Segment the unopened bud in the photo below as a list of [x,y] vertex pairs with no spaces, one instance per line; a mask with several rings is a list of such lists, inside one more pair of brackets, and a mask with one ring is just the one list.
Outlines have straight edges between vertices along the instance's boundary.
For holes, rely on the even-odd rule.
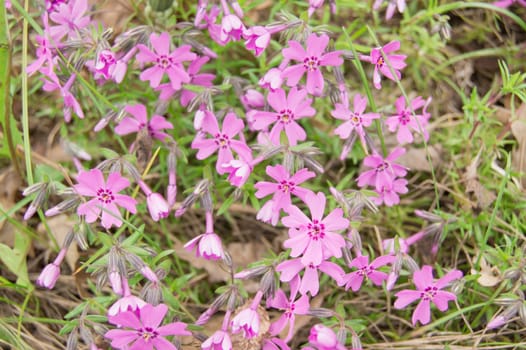
[[311,317],[312,316],[320,318],[326,318],[333,317],[334,315],[334,311],[331,310],[326,308],[309,308],[308,313]]

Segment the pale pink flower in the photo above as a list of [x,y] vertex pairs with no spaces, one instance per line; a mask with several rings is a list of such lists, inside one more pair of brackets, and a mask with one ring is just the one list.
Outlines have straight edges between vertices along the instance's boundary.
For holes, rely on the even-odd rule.
[[284,340],[287,343],[292,337],[294,329],[295,317],[297,315],[304,315],[308,313],[310,305],[308,296],[304,294],[296,300],[298,288],[293,288],[290,293],[290,298],[288,298],[283,291],[279,288],[273,297],[266,302],[268,306],[282,310],[283,312],[279,319],[271,324],[269,331],[271,335],[278,335],[288,324],[289,330]]
[[204,341],[201,345],[201,350],[232,350],[232,342],[229,335],[226,331],[222,330],[218,330],[211,336]]
[[248,50],[253,50],[256,57],[260,55],[265,50],[269,43],[271,38],[271,32],[266,28],[262,26],[254,26],[244,30],[243,36],[246,40],[245,45]]
[[218,260],[224,257],[224,253],[220,237],[214,233],[213,220],[213,213],[208,211],[205,213],[206,227],[206,232],[197,236],[184,245],[184,248],[190,251],[194,249],[197,245],[196,256],[205,258],[207,260]]
[[381,205],[383,203],[389,207],[396,205],[400,203],[400,199],[398,194],[404,194],[408,192],[407,185],[408,181],[404,179],[396,179],[389,183],[385,183],[379,188],[374,189],[379,196],[369,198],[377,205]]
[[128,311],[136,313],[143,307],[148,304],[146,302],[139,298],[131,294],[129,294],[124,296],[115,302],[108,310],[108,316],[115,316],[120,313]]
[[388,264],[392,264],[396,259],[396,257],[392,255],[382,256],[377,258],[369,264],[369,256],[358,256],[350,262],[349,267],[357,268],[357,270],[344,276],[342,280],[342,284],[345,284],[345,288],[347,291],[350,287],[355,292],[361,288],[364,279],[369,279],[377,286],[381,286],[383,281],[387,279],[388,274],[377,269]]
[[145,128],[148,130],[148,134],[152,137],[162,141],[169,137],[169,135],[162,131],[168,129],[173,129],[173,125],[162,116],[158,115],[153,115],[149,121],[146,108],[144,104],[127,105],[124,110],[127,114],[115,128],[115,133],[119,135],[126,135],[132,133],[136,133]]
[[317,324],[311,328],[310,333],[308,339],[310,343],[318,348],[318,350],[346,350],[345,346],[339,343],[336,335],[332,329],[325,326],[321,324]]
[[263,295],[262,291],[258,291],[254,299],[249,308],[247,308],[238,313],[232,320],[231,323],[232,333],[235,334],[243,331],[244,338],[249,339],[256,337],[259,333],[260,329],[260,322],[259,315],[256,310],[260,302]]
[[190,76],[184,69],[182,62],[195,60],[198,56],[190,51],[191,47],[188,45],[183,45],[171,52],[171,41],[170,36],[166,31],[158,35],[155,33],[150,34],[150,41],[154,51],[151,50],[146,46],[142,44],[137,45],[139,52],[136,57],[138,62],[143,63],[154,62],[153,66],[143,71],[140,75],[141,81],[149,81],[152,88],[157,88],[163,78],[164,74],[168,75],[172,88],[176,90],[180,89],[183,83],[190,83]]
[[88,9],[88,0],[75,0],[68,3],[63,3],[56,7],[55,11],[50,13],[50,19],[58,25],[49,27],[50,36],[56,41],[61,41],[62,38],[67,35],[68,39],[74,39],[79,38],[80,31],[88,26],[91,21],[90,17],[86,13]]
[[322,7],[324,2],[324,0],[309,0],[308,16],[310,17],[317,9]]
[[67,0],[45,0],[46,8],[47,11],[50,12],[54,11],[60,5],[67,2]]
[[280,88],[283,82],[282,72],[280,69],[276,68],[271,68],[259,81],[259,86],[263,87],[261,88],[269,89],[270,91],[274,91]]
[[512,6],[514,4],[518,4],[524,7],[526,7],[526,0],[502,0],[491,3],[493,4],[493,5],[498,7],[505,8]]
[[422,269],[414,272],[413,277],[413,281],[418,290],[402,290],[396,294],[397,299],[394,304],[395,309],[401,309],[417,300],[420,300],[412,316],[412,322],[415,326],[418,320],[424,325],[430,323],[430,305],[432,301],[439,310],[443,312],[448,309],[448,302],[452,300],[456,300],[456,295],[450,292],[440,290],[448,285],[451,281],[462,278],[463,274],[458,270],[451,271],[436,281],[433,281],[432,266],[426,265]]
[[232,186],[240,187],[244,185],[248,179],[253,169],[253,162],[252,157],[246,160],[240,157],[239,159],[234,159],[227,163],[224,163],[222,166],[228,174],[228,178],[227,179]]
[[[388,2],[386,13],[386,20],[388,20],[392,18],[394,14],[395,9],[398,8],[398,13],[403,13],[406,7],[406,0],[387,0]],[[373,6],[373,10],[378,10],[381,6],[386,0],[376,0]]]
[[272,204],[270,209],[273,214],[271,221],[272,225],[276,225],[279,218],[279,214],[282,209],[285,210],[292,204],[291,199],[291,195],[294,195],[298,197],[303,201],[308,193],[312,193],[313,192],[298,185],[306,181],[311,178],[315,177],[315,173],[303,168],[291,176],[287,170],[281,165],[274,166],[267,166],[266,173],[276,181],[275,183],[271,182],[261,181],[255,184],[257,191],[255,195],[258,198],[263,198],[273,193]]
[[246,110],[248,110],[254,108],[263,108],[265,105],[265,98],[263,94],[256,90],[252,89],[247,89],[243,95],[241,95],[240,100]]
[[325,34],[319,36],[313,32],[307,39],[306,46],[306,51],[299,42],[291,40],[288,48],[283,49],[283,56],[288,59],[298,61],[301,63],[290,66],[284,69],[282,73],[282,77],[287,78],[287,85],[291,87],[298,85],[299,81],[305,73],[307,74],[306,87],[308,93],[317,96],[321,96],[324,88],[324,79],[320,69],[323,66],[340,66],[344,60],[340,57],[341,51],[335,51],[324,53],[329,43],[329,37]]
[[395,106],[397,111],[396,115],[393,115],[387,118],[385,122],[391,132],[397,131],[397,139],[400,144],[408,143],[412,143],[414,139],[413,136],[412,131],[422,134],[425,141],[429,140],[429,135],[426,129],[428,122],[428,118],[421,114],[416,114],[416,110],[422,108],[427,102],[419,96],[410,102],[410,107],[406,107],[405,96],[400,96],[396,101]]
[[405,176],[407,172],[406,168],[398,164],[394,163],[396,159],[405,153],[405,148],[397,147],[384,159],[381,155],[375,154],[368,156],[364,159],[364,165],[372,169],[363,172],[358,178],[358,186],[360,187],[371,186],[380,191],[386,186],[390,186],[396,178]]
[[230,14],[225,14],[222,19],[221,26],[220,40],[225,43],[231,40],[236,40],[234,41],[240,40],[243,33],[246,29],[240,18],[236,15]]
[[58,90],[63,99],[63,108],[64,118],[66,122],[72,121],[71,120],[72,111],[80,118],[83,119],[84,118],[84,114],[80,105],[70,90],[71,89],[76,78],[76,74],[72,74],[64,86],[62,86],[59,79],[54,72],[50,70],[41,71],[45,77],[44,81],[43,90],[49,92],[56,90]]
[[367,105],[367,99],[359,94],[355,94],[353,103],[354,111],[349,110],[348,106],[339,103],[335,105],[336,109],[331,112],[332,116],[338,119],[344,120],[345,122],[335,129],[335,134],[339,135],[343,139],[349,138],[353,132],[356,132],[365,146],[365,136],[366,132],[364,128],[369,127],[374,119],[380,118],[380,114],[376,113],[364,113]]
[[54,288],[60,274],[60,266],[66,255],[67,249],[62,248],[58,255],[52,263],[47,265],[42,271],[36,281],[37,286],[44,287],[50,289]]
[[343,211],[339,208],[334,209],[330,214],[323,218],[326,202],[326,197],[321,191],[318,194],[310,193],[306,195],[305,202],[310,210],[312,218],[309,218],[295,206],[290,206],[287,210],[289,216],[282,218],[282,224],[289,228],[289,238],[284,243],[284,247],[291,248],[290,256],[295,257],[302,255],[301,262],[305,265],[313,264],[315,266],[319,265],[322,261],[331,257],[341,257],[342,253],[341,249],[345,246],[345,241],[341,235],[335,232],[348,228],[349,221],[343,217]]
[[254,119],[252,127],[257,130],[264,130],[272,124],[274,124],[269,135],[272,142],[276,145],[280,145],[280,137],[281,131],[285,131],[290,145],[296,145],[298,141],[302,141],[306,139],[306,135],[305,131],[296,121],[306,117],[311,117],[316,113],[315,109],[311,107],[312,99],[306,98],[308,93],[304,90],[299,90],[295,87],[289,91],[288,97],[281,88],[269,93],[266,99],[275,112],[258,111],[254,111],[251,115]]
[[169,213],[169,208],[168,203],[161,194],[153,192],[147,195],[147,206],[151,216],[154,221],[158,221],[163,218],[167,217]]
[[[361,55],[360,59],[375,65],[373,76],[373,84],[376,89],[381,89],[381,77],[380,73],[391,80],[396,81],[401,79],[401,75],[400,70],[406,67],[405,59],[408,56],[404,55],[399,55],[389,54],[400,49],[400,41],[393,41],[380,48],[373,48],[370,53],[370,56]],[[392,75],[391,67],[396,77]],[[383,50],[384,55],[381,54]]]
[[154,306],[147,304],[140,309],[138,316],[135,312],[128,311],[120,313],[114,316],[109,316],[108,321],[113,324],[117,325],[121,328],[111,330],[106,333],[105,337],[111,340],[111,345],[115,348],[123,350],[125,349],[174,350],[178,348],[164,337],[167,336],[175,335],[182,336],[190,336],[192,333],[186,329],[186,324],[181,322],[175,322],[160,326],[169,308],[165,304],[161,304]]
[[289,282],[293,279],[298,276],[301,271],[304,270],[303,276],[301,279],[299,287],[299,293],[304,294],[309,293],[313,296],[317,295],[319,291],[319,271],[326,274],[336,281],[338,285],[342,284],[342,279],[345,274],[342,268],[336,264],[327,260],[322,261],[318,266],[311,263],[304,265],[299,257],[296,259],[289,259],[277,265],[276,269],[280,274],[280,280],[284,282]]
[[118,206],[122,206],[131,213],[136,213],[136,200],[129,196],[118,193],[130,185],[129,181],[117,172],[111,172],[106,182],[102,173],[99,169],[93,169],[89,171],[81,171],[77,178],[78,184],[74,186],[75,191],[80,195],[84,196],[95,197],[86,203],[82,203],[77,209],[77,214],[85,216],[86,222],[93,223],[100,215],[102,226],[108,229],[114,225],[118,227],[122,225],[121,215]]
[[[213,138],[204,138],[204,134],[198,134],[192,143],[191,147],[198,150],[197,159],[201,160],[207,158],[218,150],[218,158],[216,164],[216,171],[220,174],[224,174],[228,170],[222,166],[233,160],[232,150],[237,152],[241,157],[246,159],[251,157],[251,151],[244,141],[234,139],[234,137],[240,133],[244,127],[243,121],[236,116],[232,111],[226,115],[223,121],[222,130],[220,130],[216,118],[208,118],[206,123],[203,123],[202,128],[203,132],[210,134]],[[208,113],[213,116],[211,112]]]

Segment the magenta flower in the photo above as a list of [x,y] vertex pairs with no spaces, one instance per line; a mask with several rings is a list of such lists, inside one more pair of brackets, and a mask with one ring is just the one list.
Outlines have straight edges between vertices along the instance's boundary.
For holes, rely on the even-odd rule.
[[95,78],[101,77],[105,80],[107,80],[114,76],[114,72],[117,64],[117,59],[115,53],[108,49],[105,49],[100,51],[97,55],[93,68],[95,72]]
[[422,269],[414,272],[413,277],[413,281],[418,290],[402,290],[396,294],[397,299],[394,304],[395,309],[400,309],[404,308],[415,301],[421,299],[415,310],[412,317],[412,322],[415,326],[418,320],[424,325],[430,322],[430,303],[433,302],[442,313],[448,309],[448,302],[451,300],[456,300],[456,295],[450,292],[440,290],[448,285],[451,281],[462,278],[463,274],[458,270],[451,271],[441,278],[434,282],[433,279],[432,266],[424,265]]
[[284,282],[289,282],[297,276],[298,276],[301,271],[304,270],[303,276],[300,282],[299,290],[301,294],[306,294],[308,291],[313,296],[317,295],[319,291],[319,271],[320,271],[326,274],[336,281],[338,285],[342,284],[342,279],[345,274],[342,268],[336,264],[327,260],[322,261],[318,266],[311,263],[306,266],[302,263],[300,258],[287,260],[276,266],[276,271],[280,272],[280,280]]
[[428,118],[423,115],[414,113],[419,109],[425,106],[426,102],[419,96],[410,102],[410,107],[406,107],[405,96],[400,96],[396,101],[395,105],[397,112],[397,114],[387,118],[385,122],[391,132],[397,131],[397,139],[400,144],[408,143],[412,143],[414,139],[411,130],[412,130],[423,135],[425,141],[430,137],[425,127],[428,125]]
[[378,271],[378,268],[392,263],[396,260],[396,257],[392,255],[382,256],[377,258],[369,264],[369,256],[359,256],[352,260],[348,267],[356,267],[357,270],[346,275],[342,280],[346,290],[350,288],[355,292],[361,288],[364,279],[369,279],[377,286],[381,286],[383,281],[387,279],[388,276],[386,272]]
[[[388,20],[392,18],[394,14],[395,9],[398,8],[399,13],[403,13],[406,7],[406,0],[388,0],[388,3],[386,13],[386,20]],[[373,10],[378,10],[381,6],[384,1],[385,3],[385,0],[376,0],[373,6]]]
[[139,52],[137,55],[137,62],[144,63],[154,62],[153,66],[143,71],[140,75],[140,80],[145,81],[149,81],[152,88],[157,88],[163,78],[164,74],[168,75],[172,88],[178,91],[181,87],[182,83],[190,83],[190,77],[184,69],[182,62],[195,60],[198,56],[190,51],[191,47],[188,45],[184,45],[170,52],[171,41],[170,36],[166,31],[158,35],[155,33],[150,34],[150,41],[155,52],[151,51],[148,47],[142,44],[137,45]]
[[[371,51],[370,56],[361,56],[360,59],[375,65],[373,76],[373,84],[376,89],[381,89],[381,73],[389,79],[395,81],[401,79],[401,75],[400,70],[406,67],[405,59],[408,56],[404,55],[392,55],[391,52],[396,51],[400,49],[400,41],[393,41],[380,48],[373,48]],[[395,72],[396,78],[392,75],[391,68]],[[384,55],[381,54],[383,50]]]
[[282,76],[287,79],[287,85],[291,87],[296,86],[305,73],[307,73],[306,88],[308,93],[317,96],[321,96],[324,88],[324,80],[320,68],[322,66],[340,66],[344,60],[340,57],[341,51],[334,51],[323,54],[329,42],[329,38],[325,33],[320,36],[313,33],[307,37],[306,50],[302,47],[300,43],[296,41],[289,41],[289,47],[283,50],[283,56],[288,59],[302,62],[288,67],[283,70]]
[[313,193],[309,190],[298,186],[300,184],[311,178],[315,177],[315,173],[305,168],[298,171],[291,177],[289,173],[282,165],[278,165],[274,166],[267,166],[266,173],[276,181],[275,183],[271,182],[261,181],[255,184],[257,191],[255,195],[258,198],[263,198],[273,193],[271,211],[273,215],[271,221],[272,225],[276,225],[279,218],[280,209],[286,210],[291,204],[291,194],[297,196],[304,202],[307,193]]
[[102,172],[98,169],[93,169],[89,171],[81,171],[77,178],[78,184],[73,186],[78,195],[93,197],[94,198],[85,203],[81,204],[77,209],[77,214],[85,216],[86,222],[92,223],[101,215],[101,222],[102,226],[108,229],[113,225],[120,227],[122,224],[121,215],[117,206],[121,206],[132,213],[136,213],[136,200],[129,196],[117,193],[129,186],[129,181],[117,172],[110,173],[106,183]]
[[502,0],[491,3],[493,4],[493,5],[498,7],[505,8],[509,7],[514,4],[518,4],[522,6],[526,7],[526,0]]
[[147,303],[139,311],[139,316],[135,313],[130,311],[122,312],[114,316],[108,316],[109,322],[125,329],[114,329],[107,332],[104,336],[111,340],[111,345],[115,348],[123,350],[126,349],[173,350],[177,350],[176,346],[163,337],[172,335],[187,336],[193,334],[186,329],[186,324],[180,322],[176,322],[161,326],[160,325],[169,308],[164,304],[153,306]]
[[365,136],[366,132],[363,128],[369,127],[374,119],[380,118],[380,114],[376,113],[368,113],[364,114],[367,104],[367,99],[359,94],[355,94],[353,104],[355,110],[350,111],[348,107],[343,104],[337,103],[334,111],[331,112],[332,116],[338,119],[344,120],[345,122],[335,129],[335,134],[339,135],[343,139],[349,138],[353,132],[357,133],[362,141],[365,145]]
[[[244,142],[233,138],[241,132],[244,127],[243,121],[237,117],[234,113],[230,112],[226,116],[223,121],[222,130],[220,131],[216,118],[206,118],[207,123],[203,123],[202,130],[212,136],[212,138],[204,138],[202,134],[198,134],[192,143],[191,147],[198,150],[196,157],[200,160],[205,159],[218,150],[218,158],[216,164],[216,170],[219,174],[223,174],[228,171],[223,165],[229,163],[233,160],[232,150],[236,151],[243,159],[251,158],[251,150]],[[213,114],[209,112],[212,116]]]
[[376,205],[380,205],[383,203],[389,207],[396,205],[400,203],[400,199],[398,194],[404,194],[408,192],[407,185],[408,181],[404,179],[396,179],[389,183],[385,183],[380,189],[374,189],[378,195],[377,197],[371,197],[371,199]]
[[91,21],[90,17],[84,15],[88,9],[88,0],[75,0],[68,3],[64,3],[57,7],[55,11],[50,13],[50,19],[58,25],[50,27],[49,32],[51,37],[56,41],[61,41],[62,38],[67,35],[69,39],[75,39],[80,37],[80,31],[89,25]]
[[148,119],[146,107],[142,104],[136,104],[134,105],[129,105],[125,107],[125,111],[128,115],[122,119],[122,120],[115,128],[115,133],[119,135],[126,135],[132,133],[136,133],[145,128],[147,129],[150,136],[162,141],[170,136],[162,131],[166,129],[173,129],[173,125],[160,115],[153,115],[150,121]]
[[288,96],[285,95],[285,90],[279,89],[268,93],[267,100],[270,105],[275,112],[255,111],[250,115],[254,118],[253,127],[257,130],[265,130],[269,125],[274,124],[270,132],[270,139],[274,144],[279,145],[281,131],[284,130],[287,136],[290,145],[296,145],[298,141],[302,141],[306,139],[306,135],[305,131],[296,121],[306,117],[311,117],[316,113],[315,109],[311,107],[312,99],[306,98],[307,94],[306,90],[299,90],[295,87],[290,90]]
[[282,218],[282,224],[289,228],[289,234],[290,238],[284,242],[284,247],[291,248],[290,256],[295,257],[302,255],[301,262],[306,266],[312,263],[315,266],[319,265],[324,260],[333,256],[338,257],[342,256],[341,248],[345,246],[345,242],[342,236],[336,232],[344,229],[348,227],[349,221],[343,217],[343,211],[339,208],[334,209],[330,214],[323,218],[326,202],[326,198],[324,194],[320,192],[317,194],[311,193],[307,194],[305,201],[311,213],[312,219],[310,219],[295,206],[290,206],[287,210],[289,216]]
[[397,146],[385,159],[377,153],[366,157],[364,160],[364,165],[373,169],[363,172],[358,178],[358,187],[373,186],[379,191],[381,191],[386,186],[390,186],[396,177],[401,177],[405,176],[407,172],[406,168],[394,162],[398,157],[405,153],[405,149]]
[[234,41],[240,40],[243,33],[246,30],[244,25],[238,16],[231,14],[225,14],[222,19],[221,26],[220,39],[223,43],[227,43],[230,40],[236,40]]
[[232,343],[229,335],[226,331],[222,330],[218,330],[211,336],[204,341],[201,346],[201,350],[232,350]]
[[310,305],[308,296],[304,294],[300,298],[296,300],[296,295],[298,290],[296,286],[290,293],[290,298],[287,298],[283,290],[279,289],[272,298],[268,300],[267,305],[271,307],[283,310],[283,312],[279,319],[271,324],[269,331],[271,335],[277,335],[289,324],[289,329],[287,335],[284,341],[287,342],[291,339],[294,331],[295,315],[304,315],[308,313]]
[[266,28],[262,26],[254,26],[247,29],[243,32],[243,36],[246,40],[245,45],[248,50],[253,50],[256,57],[260,55],[265,50],[269,43],[271,38],[271,32]]
[[79,118],[83,119],[84,115],[80,105],[73,94],[70,91],[76,78],[76,74],[72,74],[64,86],[62,86],[59,79],[53,71],[49,70],[50,71],[41,71],[47,79],[44,79],[43,91],[51,92],[58,89],[63,99],[63,108],[64,118],[66,122],[71,121],[71,116],[73,111]]

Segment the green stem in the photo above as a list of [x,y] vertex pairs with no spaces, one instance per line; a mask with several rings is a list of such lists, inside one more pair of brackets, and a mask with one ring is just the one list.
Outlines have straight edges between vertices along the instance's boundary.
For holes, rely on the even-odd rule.
[[[29,186],[34,183],[32,170],[31,157],[31,148],[29,132],[28,100],[28,85],[27,68],[28,62],[27,58],[28,50],[28,17],[24,17],[23,24],[22,61],[22,73],[21,77],[22,85],[22,122],[23,134],[24,154],[27,178],[27,182]],[[24,7],[25,11],[28,12],[28,0],[25,0]]]

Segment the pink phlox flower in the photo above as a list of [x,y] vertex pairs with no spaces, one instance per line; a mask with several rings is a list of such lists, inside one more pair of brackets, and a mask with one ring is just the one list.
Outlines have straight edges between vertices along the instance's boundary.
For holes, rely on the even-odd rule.
[[67,252],[67,248],[62,248],[57,256],[53,262],[45,266],[45,267],[40,274],[36,281],[36,284],[41,287],[44,287],[49,289],[53,289],[60,275],[60,267],[65,257]]
[[173,335],[182,336],[190,336],[192,333],[186,329],[186,324],[181,322],[175,322],[160,326],[169,308],[165,304],[161,304],[154,306],[147,304],[140,309],[140,315],[130,311],[122,312],[114,316],[109,316],[108,321],[113,324],[117,325],[121,328],[111,330],[106,333],[105,337],[111,340],[111,345],[115,348],[123,350],[125,349],[176,350],[178,348],[164,337]]
[[127,114],[115,128],[115,133],[119,135],[126,135],[132,133],[136,133],[145,128],[148,130],[148,134],[152,137],[162,141],[171,136],[162,131],[168,129],[173,129],[173,125],[162,116],[154,114],[150,120],[148,120],[146,106],[142,104],[137,104],[133,105],[129,105],[125,107],[125,111]]
[[267,306],[278,309],[283,310],[283,312],[279,319],[271,324],[269,331],[270,335],[277,335],[289,324],[289,329],[287,335],[284,341],[288,342],[292,337],[294,329],[295,317],[297,315],[304,315],[308,313],[310,307],[309,298],[306,294],[301,295],[296,301],[296,297],[298,290],[297,286],[298,284],[298,277],[296,277],[294,283],[291,283],[291,287],[290,298],[288,298],[283,291],[284,290],[278,289],[274,296],[267,301]]
[[152,192],[147,195],[147,206],[150,214],[153,220],[157,222],[161,219],[166,218],[169,214],[170,209],[168,203],[164,197],[160,193]]
[[232,186],[240,187],[244,185],[248,179],[253,170],[252,157],[250,157],[247,159],[241,157],[238,159],[234,159],[227,163],[221,164],[228,174],[228,178],[227,179]]
[[380,189],[376,188],[375,190],[378,196],[369,198],[377,205],[381,205],[383,203],[389,207],[396,205],[400,203],[400,199],[398,194],[404,194],[408,192],[408,188],[407,187],[408,181],[404,179],[396,179],[391,182],[385,183]]
[[71,121],[72,110],[79,118],[84,119],[84,114],[80,105],[73,94],[70,91],[76,78],[76,74],[72,74],[66,83],[62,86],[61,82],[54,72],[50,70],[41,70],[45,78],[42,80],[44,81],[43,90],[47,92],[58,90],[63,99],[63,108],[64,118],[66,122]]
[[312,193],[313,192],[298,185],[306,181],[311,178],[315,177],[315,173],[305,168],[301,169],[291,176],[287,170],[281,165],[274,166],[267,166],[266,173],[277,182],[273,182],[261,181],[255,184],[257,191],[254,195],[258,198],[262,198],[267,196],[273,194],[271,208],[262,207],[262,211],[270,209],[273,214],[271,221],[272,225],[276,225],[279,219],[279,214],[282,209],[285,210],[292,204],[291,199],[291,195],[295,195],[304,201],[308,193]]
[[302,141],[306,139],[306,132],[296,121],[306,117],[311,117],[316,113],[315,109],[311,107],[312,99],[306,98],[308,93],[304,90],[299,90],[295,87],[289,91],[288,97],[283,89],[278,89],[273,92],[268,92],[267,101],[275,112],[257,111],[252,114],[254,121],[252,126],[257,130],[264,130],[272,124],[274,125],[270,131],[270,138],[275,145],[280,145],[280,132],[284,129],[290,145],[296,145],[298,141]]
[[[398,13],[403,13],[406,7],[406,0],[387,0],[388,2],[386,13],[386,20],[388,20],[392,18],[394,14],[395,9],[398,8]],[[373,10],[378,10],[385,1],[386,0],[376,0],[373,6]]]
[[106,182],[102,173],[99,169],[92,169],[89,171],[84,171],[80,172],[77,178],[78,184],[74,186],[75,191],[81,196],[95,197],[85,203],[80,204],[77,209],[77,214],[85,216],[86,222],[92,223],[101,215],[101,225],[107,229],[113,225],[120,227],[122,224],[121,215],[118,206],[122,206],[131,213],[136,214],[136,200],[127,195],[118,193],[130,185],[129,181],[117,172],[111,172]]
[[322,261],[319,265],[314,265],[312,262],[305,266],[302,262],[300,258],[286,260],[278,265],[277,265],[276,269],[280,274],[280,280],[283,282],[289,282],[298,275],[303,269],[304,272],[300,282],[299,289],[300,294],[305,294],[310,293],[311,297],[317,295],[319,291],[319,271],[326,274],[336,281],[338,285],[342,284],[342,279],[345,274],[344,270],[336,264],[327,260]]
[[204,341],[201,346],[201,350],[232,350],[232,342],[228,332],[223,330],[218,330],[211,336]]
[[369,127],[374,119],[380,118],[380,114],[376,113],[364,113],[367,105],[367,99],[359,94],[355,94],[353,103],[354,110],[352,111],[344,104],[339,103],[335,105],[336,109],[331,112],[332,117],[346,121],[335,129],[335,134],[339,135],[341,139],[346,139],[350,137],[353,132],[356,132],[359,136],[363,144],[365,145],[365,136],[366,132],[364,128]]
[[399,157],[405,153],[405,149],[397,146],[385,159],[380,155],[376,153],[372,155],[368,156],[364,159],[364,165],[373,169],[362,172],[358,178],[358,187],[372,186],[380,192],[386,186],[390,186],[396,178],[405,176],[407,172],[407,168],[393,162]]
[[342,253],[341,249],[345,246],[345,241],[343,237],[336,232],[347,228],[350,222],[343,217],[343,211],[339,208],[334,209],[330,214],[323,218],[326,202],[326,198],[324,194],[320,192],[318,194],[310,193],[306,195],[305,202],[309,208],[312,218],[308,218],[298,207],[290,205],[286,212],[290,215],[281,219],[283,225],[289,228],[289,238],[284,243],[284,248],[291,248],[290,256],[295,257],[302,255],[301,262],[306,266],[312,263],[315,266],[320,265],[322,261],[333,256],[337,257],[341,257]]
[[93,65],[93,69],[95,74],[95,79],[101,78],[105,80],[112,78],[115,69],[117,65],[117,59],[115,53],[108,49],[105,49],[98,52],[97,56]]
[[346,350],[345,346],[340,343],[339,342],[336,335],[332,329],[321,324],[317,324],[311,328],[310,333],[308,339],[311,344],[317,347],[318,350]]
[[[52,71],[55,63],[55,56],[54,58],[55,47],[52,46],[49,37],[49,32],[48,15],[46,11],[42,16],[42,20],[44,28],[44,36],[37,35],[35,39],[38,45],[36,52],[37,59],[29,65],[27,67],[26,71],[28,75],[32,75],[35,71],[41,70],[44,75],[46,71]],[[44,68],[45,64],[47,66]]]
[[524,7],[526,7],[526,0],[500,0],[502,1],[497,1],[492,3],[492,5],[503,8],[506,8],[511,6],[514,4],[518,4]]
[[420,300],[412,316],[412,322],[415,326],[418,320],[424,325],[430,323],[430,306],[431,302],[435,304],[439,310],[443,312],[448,309],[448,302],[452,300],[456,300],[456,294],[441,290],[445,287],[452,281],[462,278],[463,275],[461,271],[455,270],[449,272],[441,278],[434,282],[433,277],[432,267],[426,264],[422,269],[414,272],[413,277],[413,281],[418,290],[402,290],[396,294],[397,299],[394,304],[395,309],[401,309],[417,300]]
[[290,348],[286,343],[285,341],[279,338],[275,338],[265,339],[263,342],[262,350],[290,350]]
[[324,3],[324,0],[309,0],[308,16],[310,17],[317,9],[322,7]]
[[358,256],[350,262],[349,267],[358,269],[344,276],[342,285],[345,284],[345,288],[347,291],[350,287],[355,292],[359,290],[363,283],[364,279],[370,279],[374,285],[381,286],[383,281],[387,279],[388,276],[386,272],[378,271],[379,268],[388,264],[392,264],[397,258],[391,254],[386,256],[381,256],[377,258],[369,264],[369,256]]
[[329,43],[329,37],[325,34],[319,36],[313,32],[307,39],[306,46],[306,51],[299,42],[293,40],[289,41],[289,47],[283,49],[283,56],[288,59],[298,61],[301,63],[287,67],[283,70],[282,77],[287,78],[287,85],[291,87],[298,85],[299,81],[305,73],[307,74],[306,87],[308,93],[317,96],[321,96],[324,88],[324,79],[320,69],[323,66],[339,66],[344,62],[340,56],[342,51],[335,51],[324,53]]
[[220,237],[213,232],[207,232],[197,236],[184,245],[185,249],[191,251],[197,246],[196,253],[196,257],[202,257],[207,260],[218,260],[223,258],[224,254]]
[[240,18],[236,15],[232,14],[225,14],[222,19],[221,24],[220,40],[224,43],[226,43],[231,40],[237,41],[241,39],[243,33],[246,29]]
[[249,110],[255,108],[263,108],[265,105],[265,96],[258,91],[253,89],[247,89],[243,95],[241,95],[240,100],[246,110]]
[[263,88],[268,89],[271,91],[274,91],[280,88],[283,82],[282,71],[278,68],[272,68],[260,79],[258,84]]
[[137,45],[139,52],[136,57],[137,61],[141,63],[155,63],[140,74],[140,80],[145,81],[149,81],[152,88],[156,88],[159,86],[164,74],[168,75],[172,88],[176,90],[181,89],[182,83],[190,83],[190,76],[184,69],[182,62],[195,60],[198,56],[194,53],[190,52],[191,46],[187,45],[183,45],[171,52],[171,41],[170,36],[166,31],[160,34],[152,33],[150,36],[150,41],[154,51],[151,50],[146,46],[142,44]]
[[115,316],[120,313],[129,311],[134,313],[139,314],[139,310],[147,304],[146,302],[139,298],[133,295],[129,294],[124,296],[115,302],[108,310],[108,316]]
[[[207,109],[206,105],[202,104],[196,112],[194,116],[194,120],[193,124],[196,131],[201,131],[203,127],[203,125],[207,125],[215,123],[217,123],[216,117],[215,116],[212,112]],[[199,134],[199,132],[195,137],[200,136],[204,137],[203,133]]]
[[70,39],[76,39],[80,37],[80,31],[88,26],[91,22],[90,16],[86,14],[88,7],[88,0],[72,0],[67,3],[63,3],[56,7],[55,11],[50,13],[50,19],[58,25],[49,27],[49,35],[57,42],[61,41],[64,36],[66,36]]
[[271,34],[269,30],[262,26],[255,26],[248,28],[243,31],[243,36],[246,40],[245,45],[248,50],[253,50],[256,57],[260,56],[267,47],[269,43],[271,38]]
[[[373,48],[371,51],[370,56],[360,56],[361,60],[372,63],[375,66],[373,74],[373,84],[376,89],[381,89],[381,77],[380,73],[389,79],[395,81],[401,79],[401,75],[400,70],[406,67],[405,59],[408,56],[404,55],[394,55],[389,53],[400,49],[400,41],[392,41],[381,48]],[[392,75],[391,68],[395,72],[396,78]],[[384,55],[381,54],[383,50]]]
[[260,329],[260,320],[259,315],[257,311],[259,304],[263,295],[263,291],[258,291],[251,304],[250,307],[245,309],[241,311],[232,319],[231,323],[232,333],[235,334],[243,331],[244,338],[249,339],[256,337],[259,333]]
[[391,132],[397,131],[397,139],[400,144],[411,143],[414,141],[412,130],[423,135],[424,140],[428,141],[429,135],[426,129],[428,122],[427,118],[422,114],[416,114],[416,110],[421,108],[425,105],[426,101],[419,96],[410,102],[410,107],[406,107],[405,96],[400,96],[395,103],[397,113],[387,118],[385,122]]
[[213,5],[208,13],[203,16],[204,23],[197,27],[202,29],[207,28],[211,38],[218,44],[223,46],[227,43],[221,39],[222,33],[222,26],[216,23],[218,17],[221,12],[220,8],[214,5]]
[[67,0],[45,0],[46,8],[46,9],[48,12],[52,12],[56,10],[58,7],[58,6],[67,2]]
[[216,164],[216,171],[220,174],[224,174],[228,170],[222,166],[228,163],[235,158],[233,158],[232,150],[238,153],[241,158],[250,158],[252,153],[249,147],[242,141],[233,138],[240,133],[244,127],[243,121],[236,116],[233,112],[228,112],[223,121],[222,130],[219,129],[216,117],[207,119],[207,124],[203,123],[202,128],[203,132],[210,134],[213,138],[206,138],[202,135],[198,135],[192,143],[191,147],[198,150],[196,157],[200,160],[207,158],[218,150],[218,158]]

